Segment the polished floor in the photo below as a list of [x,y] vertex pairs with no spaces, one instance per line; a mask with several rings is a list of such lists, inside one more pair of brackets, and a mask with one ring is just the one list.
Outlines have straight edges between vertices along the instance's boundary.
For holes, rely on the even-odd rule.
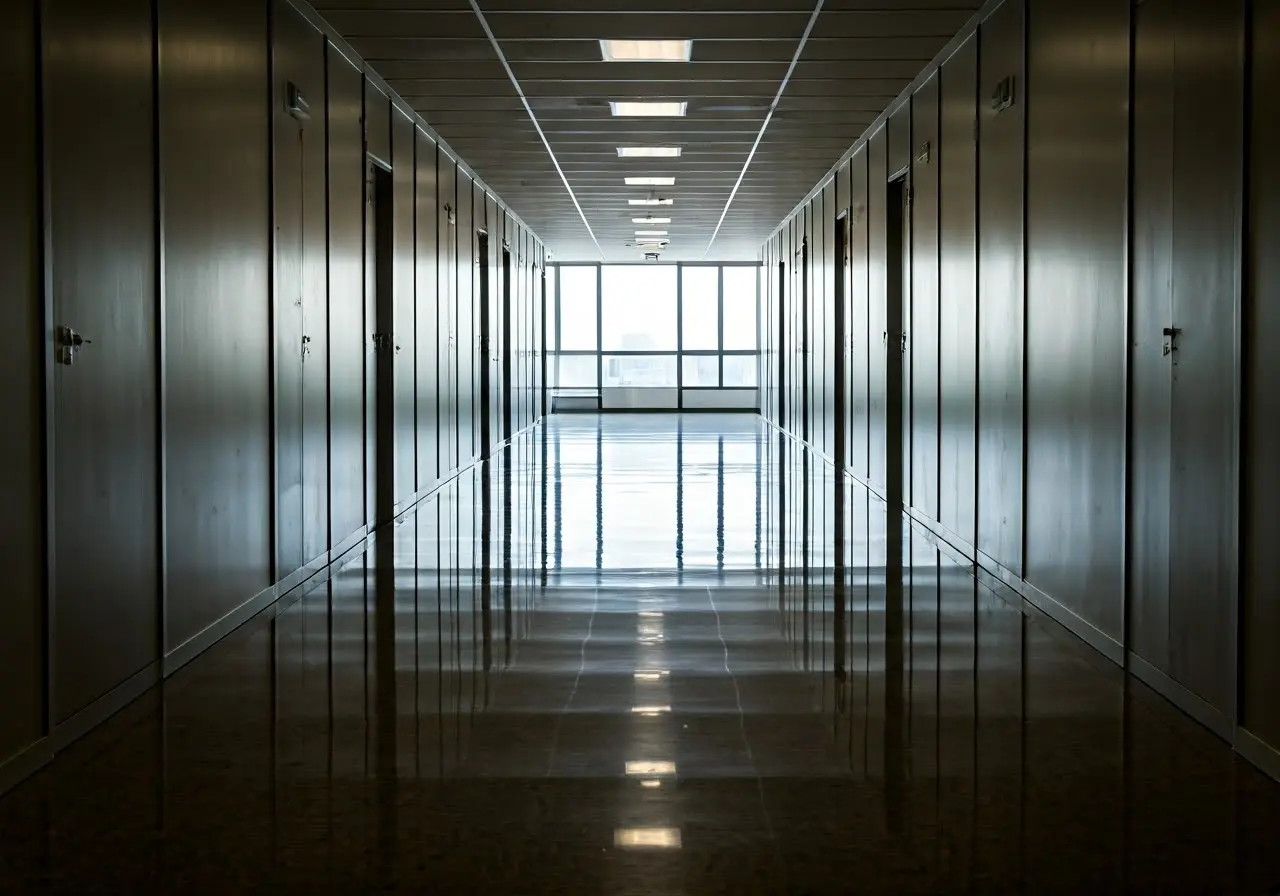
[[449,894],[1044,893],[1280,893],[1280,788],[1187,718],[1009,593],[996,593],[918,532],[890,528],[882,506],[851,482],[837,492],[831,471],[749,415],[554,416],[492,461],[425,501],[363,555],[246,625],[0,801],[0,892],[408,892]]

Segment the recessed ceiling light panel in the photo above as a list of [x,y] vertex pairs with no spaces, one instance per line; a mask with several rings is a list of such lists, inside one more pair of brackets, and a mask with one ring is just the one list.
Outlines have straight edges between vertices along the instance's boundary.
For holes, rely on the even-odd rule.
[[617,147],[618,157],[636,157],[669,158],[679,157],[682,151],[681,147],[648,146],[644,147],[631,147]]
[[687,101],[610,101],[611,114],[617,117],[681,117],[687,114]]
[[668,231],[664,230],[638,230],[634,232],[636,236],[641,238],[658,237],[664,237],[668,235]]
[[631,221],[635,224],[650,224],[655,225],[666,224],[670,224],[672,219],[668,217],[650,217],[633,217]]
[[650,198],[646,199],[629,199],[628,204],[632,206],[656,206],[660,205],[667,206],[673,205],[674,200],[669,198]]
[[675,176],[627,176],[624,180],[625,184],[629,186],[673,186],[675,183]]
[[601,39],[600,44],[603,61],[648,62],[687,62],[691,61],[692,40],[625,40]]

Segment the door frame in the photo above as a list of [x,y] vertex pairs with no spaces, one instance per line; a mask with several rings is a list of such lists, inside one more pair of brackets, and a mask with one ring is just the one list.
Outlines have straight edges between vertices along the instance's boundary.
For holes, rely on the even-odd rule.
[[372,442],[373,526],[391,522],[395,515],[395,354],[398,349],[394,327],[394,184],[391,169],[369,155],[366,162],[371,206],[366,232],[366,251],[370,264],[370,272],[366,285],[372,292],[373,326],[373,386],[372,393],[374,430],[368,436]]

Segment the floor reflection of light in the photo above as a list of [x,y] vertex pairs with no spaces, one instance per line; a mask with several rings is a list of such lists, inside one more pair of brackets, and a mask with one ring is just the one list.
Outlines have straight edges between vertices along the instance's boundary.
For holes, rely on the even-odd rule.
[[659,788],[663,785],[660,779],[645,779],[641,781],[641,786],[647,789],[654,789]]
[[653,716],[663,713],[670,713],[671,709],[670,705],[641,705],[632,707],[633,713],[649,716]]
[[654,828],[621,828],[615,830],[615,846],[625,848],[681,848],[681,831],[677,828]]
[[632,776],[645,776],[647,777],[676,775],[676,765],[674,761],[656,760],[632,760],[625,763],[626,774]]
[[638,681],[658,681],[669,675],[669,670],[644,670],[635,672],[635,679]]

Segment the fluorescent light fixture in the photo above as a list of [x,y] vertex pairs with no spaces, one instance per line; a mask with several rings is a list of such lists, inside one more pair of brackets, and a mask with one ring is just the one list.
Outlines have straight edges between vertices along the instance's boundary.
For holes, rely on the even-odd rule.
[[610,101],[611,114],[616,117],[684,117],[687,112],[687,101]]
[[644,715],[656,715],[664,713],[670,713],[671,709],[670,705],[655,705],[639,705],[632,708],[633,713]]
[[668,235],[668,231],[664,230],[651,230],[639,231],[634,232],[636,236],[641,238],[660,237],[664,237]]
[[629,199],[628,204],[632,206],[653,206],[664,205],[668,206],[673,205],[674,200],[667,198],[650,198],[646,199]]
[[691,61],[692,40],[629,40],[601,39],[600,44],[603,61],[652,62],[687,62]]
[[668,147],[654,146],[652,147],[617,147],[617,153],[619,157],[673,158],[680,156],[682,151],[681,147]]
[[653,789],[660,788],[662,784],[661,780],[655,779],[646,779],[641,781],[641,786],[647,789]]
[[628,776],[642,776],[646,777],[663,776],[671,776],[676,774],[676,763],[671,761],[626,761],[625,766],[625,771]]
[[657,225],[670,224],[672,219],[668,217],[633,217],[631,221],[635,224],[648,224]]
[[675,176],[629,176],[624,179],[627,186],[673,186],[675,183]]
[[623,848],[656,848],[677,849],[681,847],[681,831],[677,828],[651,828],[620,828],[615,830],[615,846]]
[[652,670],[650,671],[637,671],[634,676],[636,681],[658,681],[670,674],[668,670]]
[[[664,615],[662,611],[639,611],[638,615],[641,617],[660,618]],[[637,231],[637,235],[641,235],[641,232]],[[659,234],[664,236],[665,234]]]

